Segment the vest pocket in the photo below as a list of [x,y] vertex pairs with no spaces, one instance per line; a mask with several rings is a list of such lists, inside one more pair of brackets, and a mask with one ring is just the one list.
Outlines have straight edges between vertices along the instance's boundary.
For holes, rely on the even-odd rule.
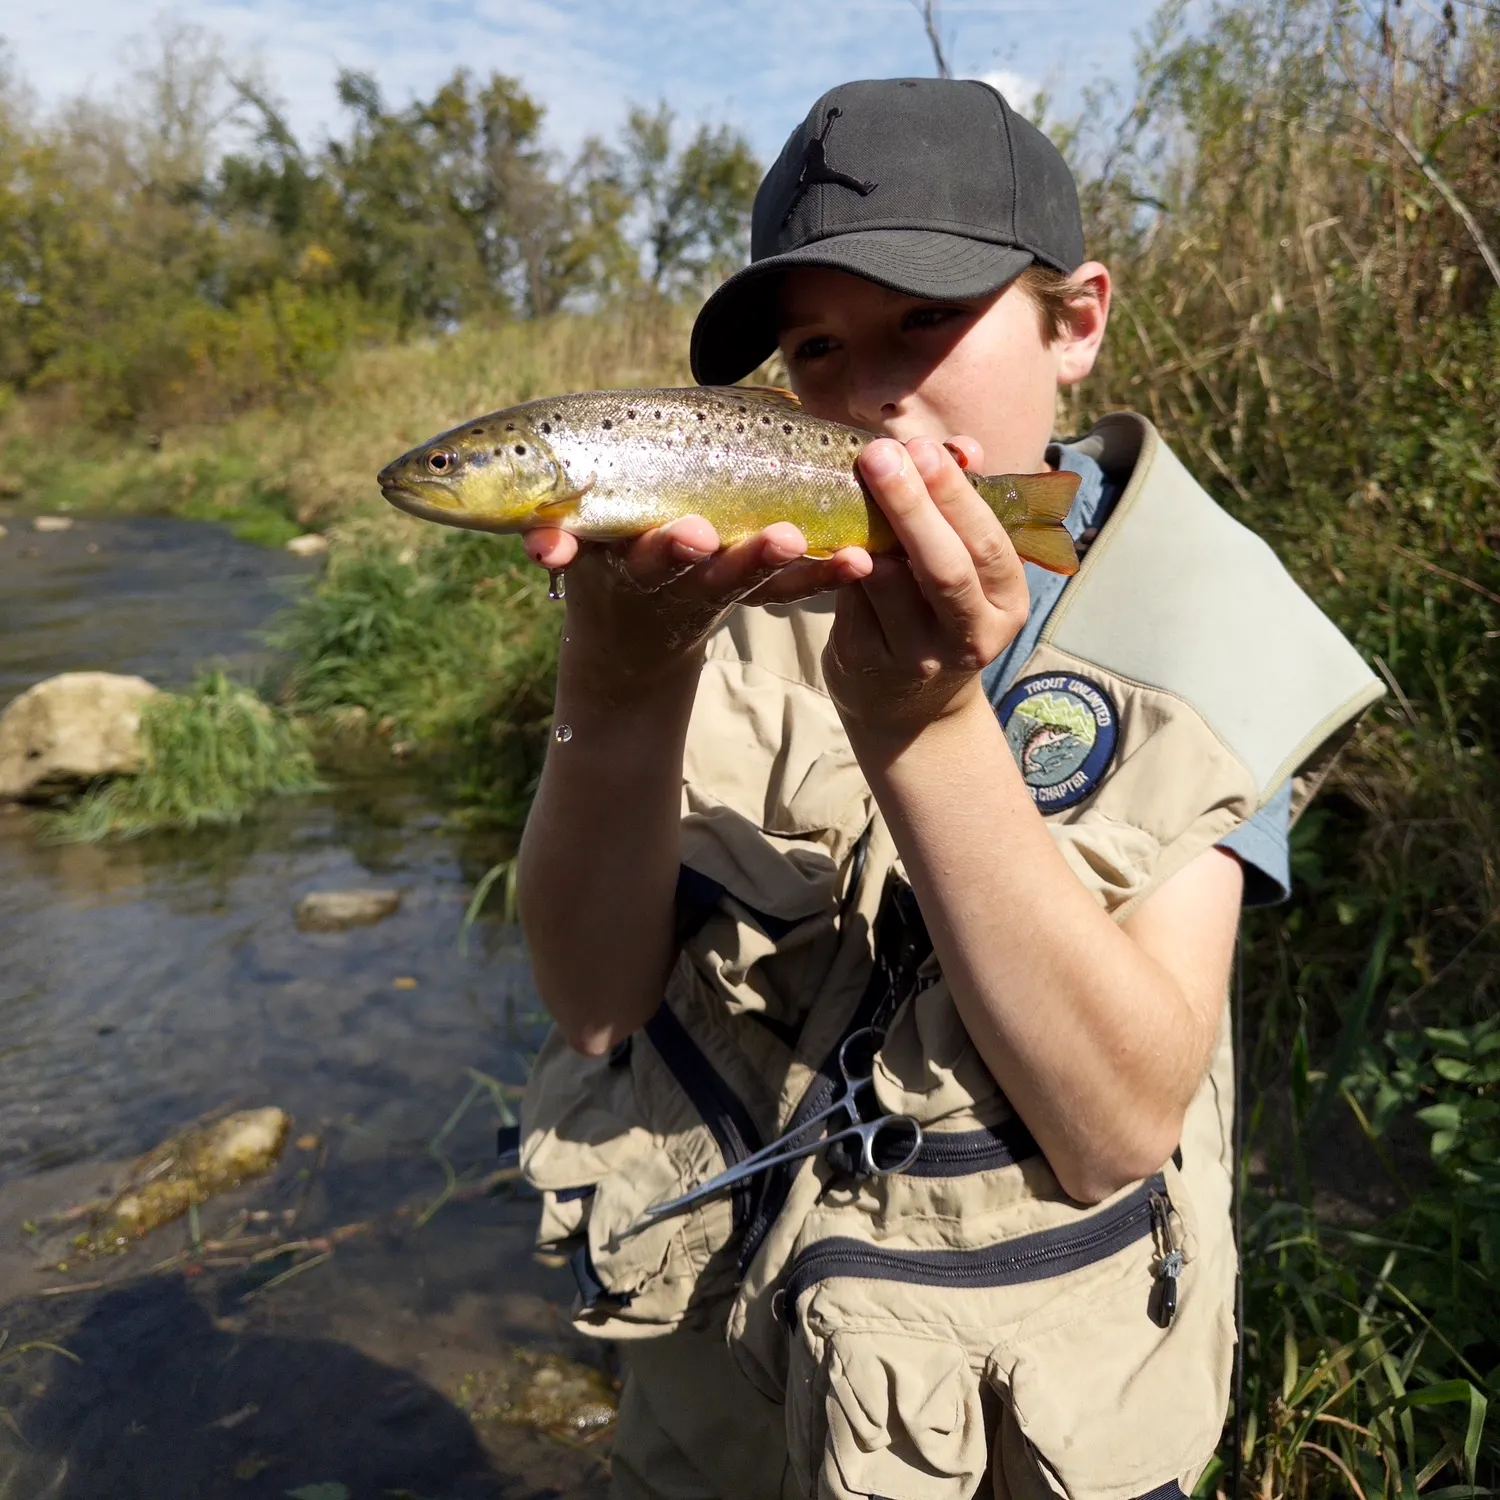
[[752,1211],[755,1180],[677,1214],[650,1221],[643,1213],[738,1162],[760,1146],[760,1134],[746,1104],[665,1002],[656,1016],[610,1059],[578,1058],[553,1036],[535,1066],[523,1111],[526,1129],[522,1157],[528,1178],[544,1195],[539,1242],[569,1255],[580,1295],[574,1319],[581,1331],[608,1337],[653,1337],[680,1325],[706,1321],[733,1295],[737,1282],[734,1245]]
[[[1180,1178],[1172,1165],[1100,1207],[1006,1203],[998,1194],[1005,1171],[972,1175],[970,1209],[937,1233],[912,1196],[933,1181],[902,1185],[903,1214],[890,1216],[875,1193],[813,1212],[782,1286],[781,1314],[789,1329],[788,1446],[809,1494],[827,1497],[878,1495],[895,1500],[945,1500],[972,1495],[993,1453],[996,1494],[1018,1497],[1064,1494],[1074,1500],[1126,1500],[1196,1476],[1211,1455],[1221,1429],[1228,1348],[1221,1337],[1228,1305],[1201,1284],[1192,1215],[1179,1210]],[[1043,1227],[986,1240],[1041,1210],[1050,1216]]]
[[816,1364],[806,1344],[794,1356],[791,1373],[800,1390],[788,1403],[788,1445],[799,1492],[823,1500],[967,1500],[974,1492],[989,1458],[980,1383],[962,1346],[950,1340],[887,1329],[833,1331]]

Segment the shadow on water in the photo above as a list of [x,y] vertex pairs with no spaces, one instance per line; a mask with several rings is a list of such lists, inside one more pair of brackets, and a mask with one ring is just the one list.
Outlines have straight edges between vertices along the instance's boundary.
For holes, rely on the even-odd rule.
[[178,1277],[138,1281],[102,1296],[64,1345],[72,1359],[54,1356],[46,1388],[16,1416],[27,1449],[8,1488],[11,1494],[74,1500],[213,1500],[219,1496],[266,1500],[311,1484],[342,1484],[351,1497],[391,1495],[486,1497],[519,1492],[493,1469],[466,1416],[427,1383],[337,1342],[316,1338],[244,1335],[222,1329]]

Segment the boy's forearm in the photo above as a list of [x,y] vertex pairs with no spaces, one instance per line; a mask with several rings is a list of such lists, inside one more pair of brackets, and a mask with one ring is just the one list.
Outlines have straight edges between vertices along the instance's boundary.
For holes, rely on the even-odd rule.
[[989,704],[977,695],[972,704],[902,742],[854,728],[851,739],[906,864],[962,1020],[989,1069],[1038,1140],[1066,1189],[1075,1197],[1094,1200],[1159,1167],[1174,1148],[1183,1113],[1199,1081],[1218,1018],[1106,914],[1069,868],[1037,813]]
[[613,700],[566,648],[560,662],[556,722],[572,732],[551,745],[519,852],[518,899],[520,915],[541,996],[572,1046],[599,1054],[644,1024],[657,1007],[674,956],[673,901],[680,860],[680,809],[683,748],[700,670],[696,658],[649,686]]

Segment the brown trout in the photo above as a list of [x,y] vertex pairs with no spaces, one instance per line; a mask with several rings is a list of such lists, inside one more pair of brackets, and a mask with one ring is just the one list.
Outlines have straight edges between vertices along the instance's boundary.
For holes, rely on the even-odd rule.
[[[752,387],[697,387],[678,389],[599,391],[539,400],[474,419],[414,449],[382,470],[377,479],[387,500],[414,516],[452,526],[503,534],[554,527],[588,540],[627,539],[691,513],[712,522],[724,546],[752,537],[774,522],[789,521],[801,529],[811,556],[824,557],[853,544],[877,553],[898,550],[890,525],[859,480],[854,462],[872,434],[808,415],[790,392]],[[1009,533],[1020,557],[1060,574],[1072,574],[1079,563],[1064,522],[1079,482],[1076,474],[1049,472],[1032,475],[968,476]]]

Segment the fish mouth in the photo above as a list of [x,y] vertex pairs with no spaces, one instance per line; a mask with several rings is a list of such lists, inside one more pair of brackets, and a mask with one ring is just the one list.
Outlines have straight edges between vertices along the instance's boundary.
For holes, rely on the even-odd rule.
[[[381,494],[390,504],[416,518],[462,529],[503,534],[519,529],[503,521],[465,511],[454,499],[450,492],[440,485],[427,485],[420,481],[387,481],[380,483]],[[432,498],[428,497],[423,491],[430,491]]]

